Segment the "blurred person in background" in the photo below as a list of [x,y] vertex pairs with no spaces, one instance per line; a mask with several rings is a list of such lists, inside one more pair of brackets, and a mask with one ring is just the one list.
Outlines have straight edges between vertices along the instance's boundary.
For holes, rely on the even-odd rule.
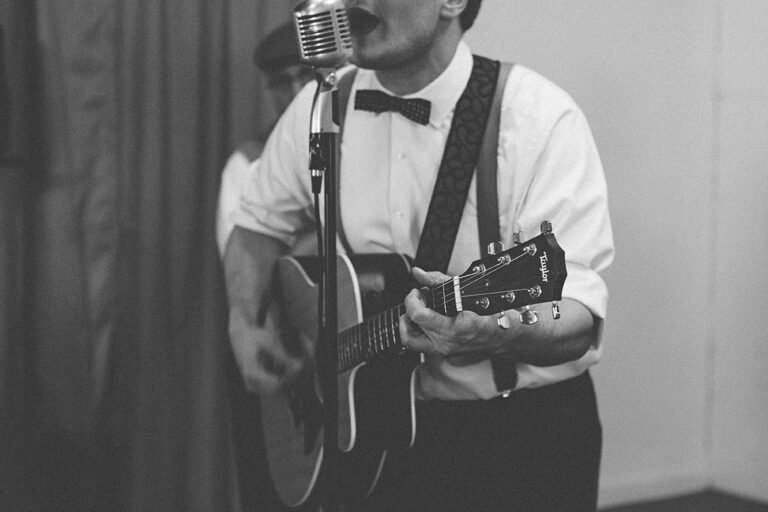
[[234,223],[229,220],[231,212],[238,207],[240,194],[249,178],[256,168],[265,143],[277,120],[305,84],[314,78],[314,72],[308,67],[300,63],[299,54],[293,22],[289,20],[272,31],[258,44],[253,57],[255,63],[265,76],[269,95],[275,106],[276,118],[265,130],[256,137],[240,144],[228,159],[222,172],[216,220],[216,237],[219,254],[223,256],[227,241],[234,227]]

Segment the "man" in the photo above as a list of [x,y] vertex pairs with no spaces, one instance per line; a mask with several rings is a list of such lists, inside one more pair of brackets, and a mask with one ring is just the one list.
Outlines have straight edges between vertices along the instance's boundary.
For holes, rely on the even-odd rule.
[[[523,232],[523,239],[535,236],[542,220],[550,220],[566,253],[568,271],[559,321],[542,313],[536,325],[521,325],[515,312],[507,313],[509,328],[493,317],[482,317],[466,311],[450,319],[427,308],[416,289],[405,298],[406,313],[399,322],[403,345],[426,355],[416,373],[418,432],[414,448],[390,451],[379,486],[360,510],[577,511],[596,509],[601,432],[592,382],[586,370],[600,358],[599,333],[607,302],[606,286],[599,273],[612,262],[613,248],[603,171],[584,115],[567,95],[545,79],[522,66],[514,66],[503,92],[498,157],[498,199],[502,241],[511,246],[514,232]],[[419,97],[432,102],[425,126],[394,112],[375,113],[354,109],[352,98],[346,114],[341,159],[341,220],[351,248],[356,252],[396,252],[415,255],[456,104],[472,71],[472,56],[461,36],[471,27],[480,5],[480,0],[348,0],[357,72],[351,93],[371,88],[402,97]],[[231,309],[229,334],[247,386],[264,394],[276,390],[302,367],[301,359],[288,355],[260,320],[270,296],[270,271],[276,258],[295,242],[296,234],[314,222],[308,176],[306,138],[312,91],[307,87],[280,120],[265,149],[260,170],[246,189],[225,259]],[[479,254],[474,184],[466,202],[448,269],[450,275],[460,274]],[[516,383],[509,389],[497,389],[491,355],[505,353],[515,359]],[[416,269],[412,275],[423,286],[445,282],[448,275]]]
[[[286,22],[269,33],[258,45],[254,54],[254,61],[265,77],[269,95],[274,104],[278,116],[285,110],[298,92],[315,75],[310,69],[300,63],[299,54],[293,22]],[[275,124],[271,122],[267,129],[256,138],[242,143],[229,157],[222,172],[222,179],[220,189],[216,222],[216,234],[219,253],[223,256],[226,243],[234,227],[229,215],[238,207],[240,194],[256,166],[266,140]]]

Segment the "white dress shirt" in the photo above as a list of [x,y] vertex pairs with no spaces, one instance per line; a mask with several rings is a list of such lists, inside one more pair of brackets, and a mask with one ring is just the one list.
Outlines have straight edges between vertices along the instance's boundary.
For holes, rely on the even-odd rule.
[[255,170],[257,161],[253,161],[243,152],[236,150],[229,157],[222,172],[218,198],[215,225],[216,239],[220,257],[223,258],[227,242],[234,228],[233,212],[239,208],[239,204],[241,191],[245,189],[251,175]]
[[[538,235],[542,220],[551,220],[557,240],[566,252],[567,275],[562,296],[582,302],[596,317],[605,318],[608,294],[601,273],[613,260],[613,246],[604,173],[587,121],[572,99],[554,84],[523,66],[514,65],[503,93],[498,152],[498,185],[501,236],[506,246],[511,246],[514,232],[521,232],[523,240]],[[469,47],[462,41],[446,71],[419,92],[407,96],[431,100],[430,124],[421,126],[396,113],[377,114],[354,110],[354,92],[358,89],[385,89],[371,70],[359,69],[350,95],[341,150],[341,220],[350,245],[355,252],[400,252],[414,257],[456,105],[470,77],[473,62]],[[300,93],[278,123],[241,198],[240,209],[233,214],[234,223],[282,240],[291,246],[314,219],[308,169],[308,127],[314,83]],[[428,357],[418,370],[418,394],[421,399],[485,399],[498,396],[489,360],[459,367],[440,357]],[[460,275],[479,254],[475,183],[473,179],[447,273]],[[518,363],[518,389],[546,385],[576,376],[598,361],[602,348],[596,345],[579,360],[552,367],[539,367]]]

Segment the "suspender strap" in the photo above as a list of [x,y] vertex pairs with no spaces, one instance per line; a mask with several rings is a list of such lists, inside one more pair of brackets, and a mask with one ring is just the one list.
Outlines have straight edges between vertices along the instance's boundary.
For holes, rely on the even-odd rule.
[[511,63],[501,63],[499,72],[498,81],[495,91],[478,164],[476,187],[478,228],[481,256],[485,255],[486,249],[491,242],[501,241],[499,221],[499,208],[497,184],[497,157],[502,98],[508,76],[513,66]]
[[[499,206],[497,184],[497,158],[499,130],[501,114],[501,102],[507,79],[513,66],[511,63],[502,63],[493,102],[492,111],[488,124],[478,165],[477,190],[478,226],[481,256],[485,254],[489,243],[501,240],[499,221]],[[517,383],[516,361],[506,353],[492,355],[491,360],[494,381],[497,391],[507,393],[515,388]]]
[[473,174],[479,158],[482,141],[491,109],[499,72],[499,62],[473,55],[474,62],[472,73],[466,88],[456,105],[452,123],[419,243],[414,264],[427,270],[447,271]]

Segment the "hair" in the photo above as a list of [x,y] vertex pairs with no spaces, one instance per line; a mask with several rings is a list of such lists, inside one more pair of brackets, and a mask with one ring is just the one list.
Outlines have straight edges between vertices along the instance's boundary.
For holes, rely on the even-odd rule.
[[481,0],[467,0],[467,4],[464,10],[460,15],[460,26],[463,31],[466,31],[473,26],[475,20],[478,14],[481,4]]

